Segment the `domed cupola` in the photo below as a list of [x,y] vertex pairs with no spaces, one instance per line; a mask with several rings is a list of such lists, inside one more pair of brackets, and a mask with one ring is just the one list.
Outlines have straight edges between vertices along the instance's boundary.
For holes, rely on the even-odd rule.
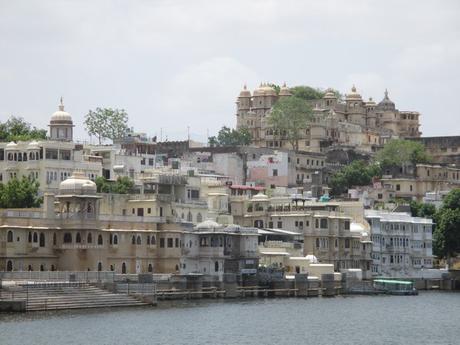
[[92,181],[88,179],[82,172],[75,171],[71,177],[67,179],[60,183],[59,188],[59,195],[92,195],[96,194],[97,188],[96,184]]
[[251,96],[251,92],[247,89],[247,85],[245,84],[242,91],[240,92],[239,97],[240,98],[250,98]]
[[348,101],[362,101],[362,99],[361,95],[357,92],[355,85],[354,84],[351,90],[351,93],[348,93],[346,96],[345,100]]
[[292,94],[290,90],[286,85],[286,83],[284,83],[280,90],[279,95],[281,97],[288,96],[292,96]]
[[59,110],[52,114],[49,125],[50,129],[50,139],[53,140],[68,141],[72,141],[73,137],[73,127],[74,127],[71,115],[64,110],[64,106],[62,96],[60,100]]
[[388,111],[394,111],[395,109],[395,103],[390,100],[388,96],[388,92],[386,89],[385,92],[384,99],[377,105],[377,109],[379,110]]

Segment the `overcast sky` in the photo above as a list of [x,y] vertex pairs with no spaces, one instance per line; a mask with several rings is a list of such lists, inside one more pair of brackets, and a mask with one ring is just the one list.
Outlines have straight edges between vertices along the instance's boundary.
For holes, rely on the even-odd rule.
[[169,1],[14,1],[0,0],[0,121],[4,121],[11,115],[21,116],[36,126],[45,127],[63,95],[66,109],[73,116],[77,139],[87,139],[83,125],[84,114],[96,107],[125,108],[129,115],[129,124],[136,130],[159,136],[162,128],[163,139],[186,139],[189,125],[192,139],[205,141],[207,132],[214,135],[222,125],[234,127],[235,123],[235,100],[244,83],[252,90],[261,82],[286,83],[290,86],[303,84],[322,88],[333,87],[346,94],[354,83],[362,96],[380,101],[386,88],[399,110],[418,110],[421,114],[423,136],[460,135],[460,1],[341,1],[272,0],[210,1],[173,0]]

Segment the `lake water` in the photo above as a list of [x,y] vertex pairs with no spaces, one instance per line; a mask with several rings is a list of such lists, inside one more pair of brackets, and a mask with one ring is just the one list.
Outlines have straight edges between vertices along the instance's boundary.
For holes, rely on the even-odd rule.
[[421,292],[419,296],[363,296],[324,298],[247,299],[243,300],[166,302],[157,307],[148,307],[124,309],[67,311],[20,314],[0,314],[0,345],[53,344],[230,344],[234,345],[249,344],[254,345],[265,344],[347,344],[360,345],[383,344],[387,345],[398,344],[460,344],[460,293]]

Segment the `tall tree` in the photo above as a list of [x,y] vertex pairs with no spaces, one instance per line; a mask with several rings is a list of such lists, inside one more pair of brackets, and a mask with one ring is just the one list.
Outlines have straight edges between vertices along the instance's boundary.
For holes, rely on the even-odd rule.
[[446,258],[449,263],[451,257],[453,257],[460,254],[460,189],[455,189],[448,193],[448,195],[444,198],[442,206],[438,211],[435,217],[436,225],[433,237],[433,248],[436,255]]
[[208,143],[210,147],[225,146],[246,146],[250,144],[252,139],[250,133],[248,129],[244,127],[237,130],[233,129],[223,126],[219,131],[217,137],[213,136],[208,139]]
[[96,108],[93,112],[91,109],[85,117],[84,124],[88,134],[96,136],[98,139],[100,145],[104,139],[110,139],[112,140],[123,137],[128,129],[128,115],[124,109],[100,108]]
[[428,154],[425,151],[423,144],[409,140],[395,139],[390,141],[384,145],[383,149],[378,152],[375,159],[382,167],[393,166],[401,166],[405,164],[412,163],[412,164],[423,163],[429,162],[430,158]]
[[295,86],[291,88],[290,89],[290,90],[293,96],[299,98],[306,100],[312,100],[321,99],[324,95],[324,91],[321,90],[317,88],[315,88],[308,86]]
[[297,151],[299,146],[298,142],[301,137],[300,131],[306,128],[312,117],[312,110],[307,101],[297,97],[283,97],[275,104],[268,118],[268,123],[272,126],[274,130],[281,134],[291,145],[293,150]]
[[39,129],[33,126],[29,123],[25,121],[22,117],[11,116],[6,122],[2,123],[0,121],[0,141],[18,141],[41,140],[46,139],[47,131],[44,129]]
[[39,207],[42,201],[42,200],[38,195],[39,185],[38,181],[24,177],[20,179],[15,178],[9,181],[5,184],[0,184],[0,208],[24,208]]
[[133,180],[126,176],[118,177],[115,182],[111,182],[101,176],[97,177],[95,182],[97,187],[97,192],[102,193],[127,194],[133,192],[134,184]]
[[344,193],[350,188],[356,186],[365,186],[371,184],[373,177],[379,177],[381,174],[380,168],[374,164],[369,164],[366,162],[361,160],[357,160],[344,167],[331,176],[329,185],[331,188],[331,195],[339,195]]

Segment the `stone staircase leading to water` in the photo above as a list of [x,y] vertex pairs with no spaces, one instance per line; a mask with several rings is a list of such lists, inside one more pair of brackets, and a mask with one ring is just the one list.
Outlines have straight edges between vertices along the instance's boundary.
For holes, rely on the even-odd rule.
[[26,300],[27,311],[37,311],[67,309],[99,308],[118,307],[126,307],[147,305],[149,304],[127,294],[112,293],[108,291],[87,283],[69,283],[51,283],[29,284],[23,284],[9,287],[8,289],[3,291],[3,297],[8,294],[12,300]]

